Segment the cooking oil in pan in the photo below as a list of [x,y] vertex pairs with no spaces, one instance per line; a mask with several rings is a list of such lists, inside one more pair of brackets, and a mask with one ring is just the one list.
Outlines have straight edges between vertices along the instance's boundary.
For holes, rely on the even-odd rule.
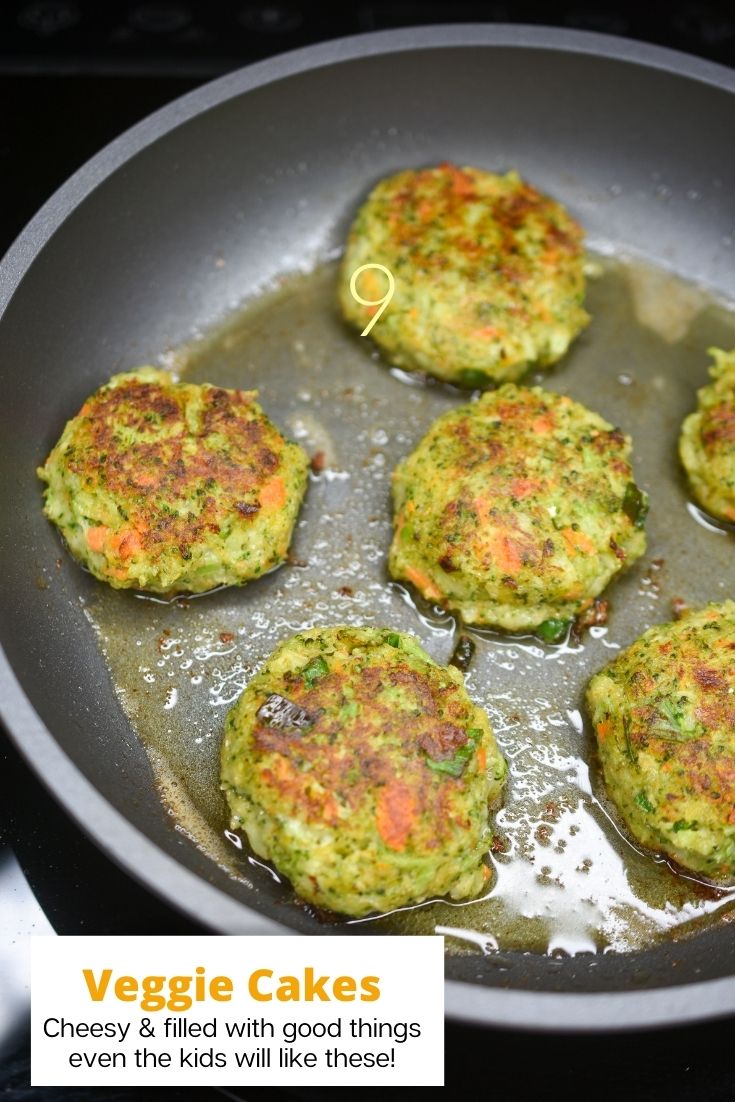
[[[582,641],[555,647],[485,631],[470,631],[476,647],[467,678],[469,691],[487,710],[511,769],[505,804],[498,816],[492,855],[497,874],[485,899],[467,903],[434,902],[353,923],[366,931],[453,933],[447,943],[454,952],[501,949],[567,953],[641,948],[727,918],[735,895],[701,884],[637,849],[621,835],[600,781],[581,703],[586,679],[652,624],[671,619],[673,600],[696,605],[734,595],[733,537],[697,513],[688,498],[675,453],[679,428],[707,377],[708,346],[735,347],[735,314],[677,278],[637,262],[599,256],[587,300],[594,321],[559,367],[535,381],[580,400],[632,435],[637,481],[651,494],[647,555],[608,591],[612,609],[607,625],[593,627]],[[260,402],[276,423],[312,453],[323,452],[325,468],[312,478],[287,566],[245,587],[167,604],[100,587],[86,610],[100,640],[120,702],[151,757],[162,794],[181,828],[239,881],[242,898],[277,873],[247,853],[247,843],[227,830],[226,805],[218,787],[218,754],[224,716],[258,666],[279,642],[304,627],[343,624],[387,625],[416,634],[434,658],[445,663],[453,653],[459,629],[452,616],[416,606],[404,588],[388,581],[385,563],[391,535],[390,474],[397,461],[412,449],[435,417],[470,396],[387,368],[368,342],[344,328],[334,306],[335,265],[327,264],[250,304],[224,328],[166,358],[191,381],[260,390]]]

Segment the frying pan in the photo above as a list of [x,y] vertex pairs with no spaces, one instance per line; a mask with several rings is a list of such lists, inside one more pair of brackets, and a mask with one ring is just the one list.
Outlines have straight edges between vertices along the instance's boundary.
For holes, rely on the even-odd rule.
[[[222,933],[284,933],[283,912],[266,886],[248,899],[225,871],[174,830],[154,786],[148,760],[119,705],[80,601],[98,584],[75,568],[63,571],[63,582],[39,590],[38,573],[60,554],[57,538],[41,514],[34,470],[70,412],[114,370],[149,361],[223,317],[229,307],[291,267],[308,262],[341,243],[353,201],[369,182],[398,167],[449,159],[470,162],[472,149],[493,147],[499,164],[520,165],[531,180],[566,190],[587,229],[636,250],[733,299],[735,294],[732,236],[735,229],[735,75],[717,66],[662,49],[596,35],[529,27],[445,26],[347,38],[287,54],[225,77],[178,100],[127,132],[90,161],[46,204],[9,251],[0,269],[0,549],[4,594],[0,623],[0,699],[6,728],[49,790],[106,854],[172,905]],[[508,952],[447,958],[447,1014],[456,1018],[499,1025],[562,1029],[614,1029],[672,1024],[735,1011],[735,940],[722,924],[685,940],[638,952],[564,958]],[[294,908],[288,925],[306,933],[341,932]],[[673,199],[656,205],[649,197],[651,180],[665,179]],[[212,265],[212,255],[228,244],[228,265]],[[600,202],[613,180],[618,190],[615,204]]]

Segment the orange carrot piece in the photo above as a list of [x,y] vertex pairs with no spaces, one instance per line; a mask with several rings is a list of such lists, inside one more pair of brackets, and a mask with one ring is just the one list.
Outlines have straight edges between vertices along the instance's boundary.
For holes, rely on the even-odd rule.
[[555,420],[553,412],[549,411],[535,419],[532,424],[532,429],[535,434],[546,434],[552,431],[555,426]]
[[462,198],[474,197],[475,193],[475,188],[473,178],[451,163],[444,163],[441,167],[452,179],[452,193]]
[[282,477],[276,477],[269,480],[262,488],[259,494],[260,505],[272,509],[279,508],[285,504],[287,496],[285,483]]
[[107,538],[110,533],[110,529],[103,525],[97,525],[89,528],[86,533],[86,541],[91,550],[98,553],[102,552]]
[[381,838],[389,848],[400,851],[404,849],[418,813],[416,794],[408,785],[399,780],[392,780],[381,789],[377,803],[376,825]]
[[139,533],[134,529],[125,530],[120,541],[118,550],[121,558],[124,560],[131,558],[134,554],[142,549],[142,542]]
[[406,576],[426,597],[434,599],[441,597],[440,591],[428,576],[423,572],[414,567],[407,567],[405,571]]
[[377,277],[372,269],[368,269],[361,274],[361,283],[363,292],[367,291],[367,295],[362,293],[362,297],[374,296],[379,297],[381,293],[381,284]]
[[522,568],[523,563],[518,544],[511,533],[501,531],[494,535],[491,544],[491,551],[494,562],[501,570],[510,575],[517,573]]
[[135,476],[135,484],[139,487],[150,487],[156,484],[158,480],[158,476],[152,471],[143,471]]
[[510,488],[512,497],[517,500],[520,500],[531,495],[536,492],[541,488],[541,483],[536,480],[524,478],[516,478],[511,483]]
[[579,552],[587,554],[592,554],[596,553],[596,547],[592,540],[581,531],[577,531],[572,528],[564,528],[561,533],[569,550],[572,554]]

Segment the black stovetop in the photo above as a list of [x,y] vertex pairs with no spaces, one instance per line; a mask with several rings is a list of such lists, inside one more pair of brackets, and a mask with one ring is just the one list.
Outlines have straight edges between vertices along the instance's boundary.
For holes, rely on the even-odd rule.
[[[324,39],[376,29],[443,22],[532,22],[628,35],[735,66],[735,2],[571,3],[496,2],[486,3],[228,3],[217,0],[96,0],[5,0],[0,6],[0,101],[4,106],[0,143],[0,252],[4,251],[42,202],[85,160],[129,125],[205,80],[262,57]],[[446,1092],[451,1099],[475,1099],[479,1088],[520,1100],[590,1094],[600,1101],[625,1099],[634,1102],[711,1102],[735,1098],[735,1076],[731,1054],[733,1019],[688,1028],[608,1037],[535,1035],[448,1025]],[[0,732],[0,777],[6,790],[0,813],[0,889],[5,916],[0,931],[12,944],[0,947],[0,991],[18,941],[33,929],[43,932],[49,922],[58,933],[194,933],[192,925],[149,896],[108,861],[53,804]],[[3,1099],[138,1100],[164,1093],[150,1090],[29,1089],[26,1015],[20,1009],[14,1036],[0,1036],[0,1087]],[[345,1097],[337,1088],[317,1091],[258,1088],[236,1095],[256,1102],[261,1099]],[[165,1099],[222,1097],[222,1092],[167,1088]],[[382,1102],[405,1095],[405,1090],[380,1090]],[[361,1096],[367,1102],[379,1093],[364,1087]],[[21,868],[36,896],[24,890]],[[34,812],[44,806],[42,820]]]

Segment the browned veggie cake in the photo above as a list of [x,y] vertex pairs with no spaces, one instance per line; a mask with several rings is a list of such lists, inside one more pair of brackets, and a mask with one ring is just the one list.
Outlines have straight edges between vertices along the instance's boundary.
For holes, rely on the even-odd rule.
[[646,497],[635,484],[630,462],[631,440],[600,417],[569,398],[541,390],[508,384],[472,403],[452,410],[437,419],[412,454],[401,462],[394,473],[395,532],[388,562],[393,577],[411,582],[425,598],[460,612],[465,621],[515,631],[534,629],[550,643],[564,635],[570,619],[588,607],[616,574],[636,560],[645,550]]
[[646,846],[666,854],[682,866],[714,880],[735,880],[735,602],[729,601],[687,614],[681,621],[651,627],[619,657],[591,679],[587,692],[587,703],[597,739],[606,785],[633,837]]
[[147,367],[115,376],[86,401],[78,415],[69,422],[38,475],[46,483],[45,512],[61,531],[72,553],[97,577],[117,588],[132,587],[159,593],[202,592],[221,585],[239,585],[270,570],[284,560],[307,481],[307,457],[298,445],[286,441],[255,401],[256,393],[175,382],[168,372]]
[[[362,331],[374,311],[358,303],[350,291],[351,274],[363,264],[383,264],[395,278],[395,296],[370,333],[392,363],[473,388],[519,378],[530,366],[545,367],[560,359],[589,318],[582,305],[585,290],[583,232],[562,205],[523,181],[515,171],[502,175],[446,163],[436,167],[403,171],[378,183],[361,208],[350,231],[339,284],[339,299],[345,317]],[[386,276],[371,270],[360,275],[357,290],[364,299],[380,299],[387,289]]]
[[222,751],[222,785],[231,808],[233,829],[244,829],[256,854],[273,861],[303,898],[328,909],[355,915],[388,910],[435,896],[471,897],[479,893],[491,872],[483,861],[492,838],[488,821],[489,804],[500,801],[506,770],[485,712],[470,701],[458,670],[435,664],[412,636],[385,629],[339,627],[304,631],[279,646],[228,714]]
[[698,410],[687,417],[683,424],[679,446],[681,458],[697,500],[708,512],[718,519],[735,522],[735,349],[728,353],[714,347],[709,350],[715,361],[710,370],[713,382],[698,391]]

